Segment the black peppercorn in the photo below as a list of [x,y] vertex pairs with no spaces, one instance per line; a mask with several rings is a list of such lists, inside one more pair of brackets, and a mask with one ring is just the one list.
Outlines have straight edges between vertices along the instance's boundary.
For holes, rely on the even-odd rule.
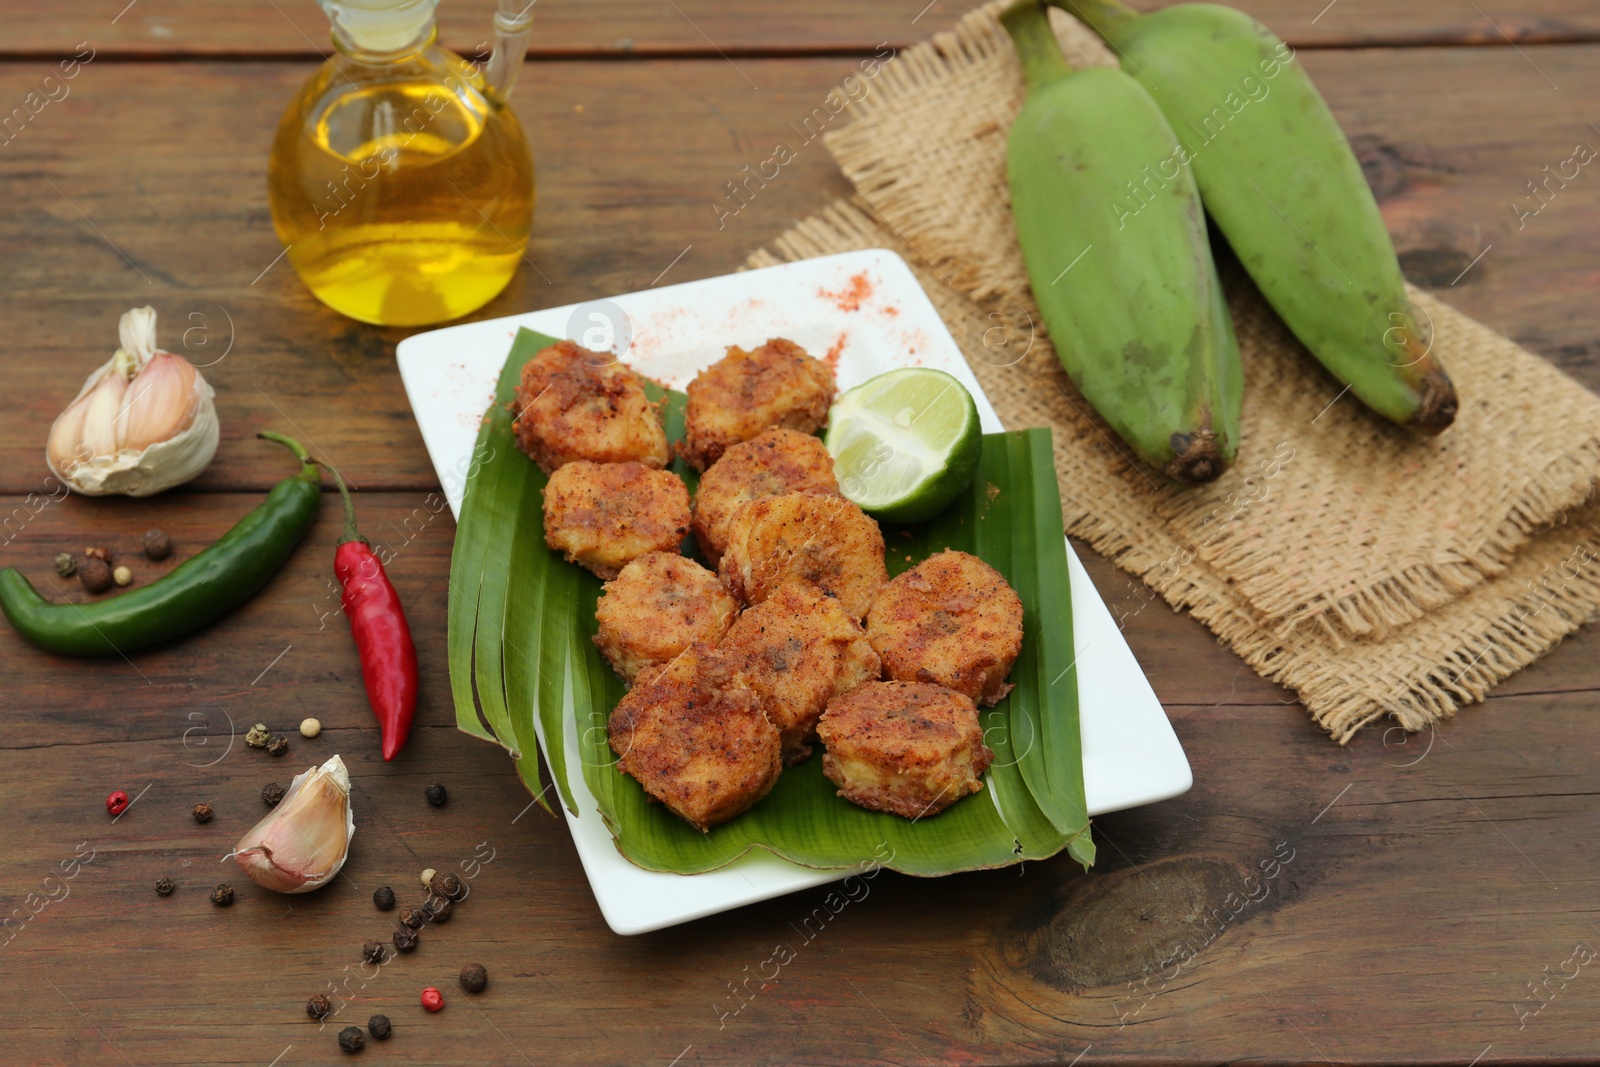
[[145,555],[152,560],[163,560],[171,554],[172,548],[171,538],[165,532],[158,529],[150,529],[143,534],[142,544]]
[[467,895],[467,888],[455,874],[448,872],[437,872],[429,883],[429,887],[433,894],[455,902],[461,901]]
[[391,887],[384,885],[377,888],[373,894],[373,900],[376,907],[382,911],[391,910],[395,905],[395,896]]
[[91,558],[85,560],[77,571],[80,582],[85,590],[93,594],[103,593],[113,585],[113,571],[111,565],[102,559]]
[[404,925],[396,928],[393,934],[393,943],[396,949],[401,952],[409,952],[415,949],[419,941],[419,935],[415,930]]
[[383,944],[375,941],[367,941],[363,947],[363,956],[366,962],[377,964],[381,964],[385,961],[386,952]]
[[425,793],[426,798],[429,804],[436,807],[442,806],[446,803],[448,798],[446,788],[441,784],[436,784],[431,785],[426,788]]
[[436,923],[446,922],[451,917],[452,905],[448,899],[437,896],[430,896],[423,906],[423,910],[427,913],[431,922]]
[[203,824],[209,822],[213,816],[213,809],[208,805],[202,803],[195,806],[192,813],[196,822]]
[[327,1016],[331,1010],[331,1000],[326,994],[318,993],[310,997],[306,1003],[306,1012],[310,1017],[319,1021]]
[[277,783],[270,783],[261,790],[261,798],[268,807],[276,807],[284,797],[286,792],[283,786]]
[[429,917],[428,912],[421,908],[412,908],[403,914],[400,921],[405,926],[414,930],[419,928],[427,922]]
[[485,967],[479,963],[470,963],[462,968],[459,977],[460,986],[468,993],[480,993],[486,988],[488,979]]
[[346,1052],[353,1053],[361,1051],[365,1043],[364,1033],[357,1027],[351,1026],[341,1030],[338,1035],[338,1042],[341,1049]]
[[171,895],[175,889],[175,884],[170,878],[162,877],[157,880],[155,887],[157,894],[164,897]]
[[227,883],[218,883],[211,893],[210,898],[216,906],[223,907],[230,906],[234,898],[234,891]]
[[288,740],[284,736],[275,734],[271,736],[267,742],[266,747],[267,752],[273,756],[280,756],[284,754],[288,751],[289,745]]
[[386,1015],[378,1014],[370,1017],[368,1024],[368,1031],[375,1040],[386,1040],[391,1034],[391,1022]]

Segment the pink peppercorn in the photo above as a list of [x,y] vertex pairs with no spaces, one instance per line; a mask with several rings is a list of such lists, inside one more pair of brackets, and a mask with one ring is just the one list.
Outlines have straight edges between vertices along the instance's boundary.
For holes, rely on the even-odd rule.
[[106,800],[106,809],[111,816],[118,816],[129,807],[129,798],[125,791],[117,790],[109,794]]
[[439,1012],[444,1006],[444,1000],[439,990],[434,987],[426,987],[421,994],[421,1004],[430,1012]]

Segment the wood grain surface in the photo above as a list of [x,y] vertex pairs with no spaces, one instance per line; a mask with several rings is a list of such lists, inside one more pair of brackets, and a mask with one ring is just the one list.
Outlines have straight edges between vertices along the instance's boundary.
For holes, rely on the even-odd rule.
[[[876,3],[852,3],[847,0],[765,0],[761,4],[713,0],[542,0],[536,9],[529,53],[541,56],[688,54],[767,55],[870,50],[882,43],[903,46],[950,27],[972,5],[956,0],[882,0]],[[15,56],[67,54],[82,40],[119,55],[304,56],[330,50],[327,22],[309,0],[236,0],[224,5],[197,0],[88,0],[72,5],[21,5],[9,15],[0,53]],[[1236,4],[1297,46],[1465,44],[1486,45],[1600,39],[1600,10],[1585,0],[1243,0]],[[490,34],[493,3],[452,0],[440,8],[441,39],[451,47],[469,54],[482,48]],[[1171,5],[1172,0],[1132,0],[1135,7],[1148,10]]]
[[[263,427],[295,431],[365,487],[418,489],[435,484],[391,358],[403,330],[362,327],[319,304],[282,261],[266,205],[265,157],[278,114],[311,67],[304,63],[88,64],[63,100],[44,108],[0,153],[8,203],[0,218],[0,276],[16,308],[8,325],[17,402],[0,424],[0,491],[25,494],[43,487],[42,444],[53,418],[115,346],[117,315],[146,301],[158,309],[162,343],[189,353],[217,389],[224,447],[196,488],[266,487],[282,475],[279,450],[250,440]],[[1593,324],[1572,303],[1596,281],[1593,244],[1600,227],[1600,191],[1585,172],[1522,225],[1512,203],[1535,203],[1525,186],[1570,157],[1577,141],[1600,145],[1589,103],[1600,97],[1600,46],[1548,46],[1532,49],[1425,49],[1336,51],[1307,53],[1306,64],[1367,163],[1408,273],[1462,309],[1558,362],[1592,388],[1600,387]],[[552,306],[735,270],[749,252],[831,197],[851,192],[819,141],[806,145],[748,208],[718,224],[725,184],[759,161],[857,64],[850,59],[748,60],[738,65],[763,88],[753,91],[730,64],[715,59],[561,63],[562,95],[544,92],[535,63],[516,89],[515,104],[534,141],[540,200],[528,265],[479,318]],[[53,69],[40,63],[0,64],[0,100],[24,98]]]
[[[0,626],[0,776],[8,821],[0,851],[1,1063],[297,1065],[341,1062],[336,1030],[385,1012],[396,1034],[362,1054],[372,1061],[463,1064],[1272,1063],[1581,1063],[1592,1057],[1600,975],[1574,949],[1599,945],[1594,636],[1586,631],[1439,730],[1415,737],[1374,727],[1342,750],[1313,727],[1299,705],[1122,572],[1079,549],[1191,756],[1196,787],[1177,800],[1095,820],[1101,863],[1087,876],[1066,859],[925,882],[887,873],[835,915],[817,889],[651,935],[619,939],[603,924],[563,823],[531,804],[505,753],[455,730],[445,665],[444,616],[453,528],[393,366],[398,331],[362,327],[318,306],[281,261],[265,204],[265,154],[280,108],[313,66],[270,6],[138,2],[110,24],[121,3],[7,11],[7,53],[71,54],[78,20],[104,19],[103,52],[0,150],[0,261],[10,404],[0,419],[0,558],[47,589],[56,552],[106,545],[145,583],[221,534],[291,467],[257,429],[297,432],[355,482],[363,528],[394,553],[388,570],[408,608],[422,661],[422,700],[412,744],[385,765],[331,576],[336,497],[284,571],[240,610],[200,635],[126,660],[70,661],[36,651]],[[593,56],[528,67],[514,99],[538,154],[540,203],[529,266],[483,318],[640,288],[690,279],[735,270],[749,251],[848,187],[815,144],[722,230],[713,207],[722,187],[855,66],[851,55],[777,57],[806,49],[849,51],[917,38],[960,14],[941,2],[906,29],[918,6],[691,5],[550,3],[536,48]],[[1587,170],[1520,225],[1512,205],[1580,142],[1599,144],[1600,45],[1532,43],[1592,36],[1600,21],[1588,3],[1477,4],[1525,46],[1308,51],[1304,60],[1361,153],[1410,276],[1600,389],[1600,338],[1593,319],[1600,197]],[[44,431],[79,381],[114,348],[117,314],[145,301],[161,310],[163,342],[210,366],[224,432],[218,460],[193,486],[147,501],[60,499],[41,462]],[[251,887],[225,855],[264,810],[259,790],[337,752],[351,765],[358,831],[344,874],[318,893],[285,899]],[[1300,42],[1439,40],[1488,43],[1472,4],[1421,3],[1260,1],[1248,7]],[[359,947],[394,926],[369,900],[379,883],[417,900],[425,866],[471,874],[472,896],[410,956],[364,968]],[[278,760],[242,744],[254,721],[288,732],[309,715],[325,728]],[[1,112],[38,89],[55,65],[28,58],[0,62]],[[173,534],[175,559],[157,566],[137,556],[138,535],[153,525]],[[343,1007],[319,1030],[302,1004],[331,983]],[[489,991],[469,998],[450,984],[469,960],[488,966]],[[695,52],[671,58],[610,59],[626,34],[634,49]],[[115,823],[102,807],[114,787],[139,798]],[[430,1016],[417,1003],[423,986],[443,988],[449,1007]],[[239,894],[227,910],[205,896],[222,879]],[[765,965],[779,943],[795,954],[775,979]],[[311,34],[316,10],[279,3]],[[431,781],[451,790],[443,809],[422,799]],[[198,801],[217,810],[206,826],[188,815]],[[690,36],[690,18],[729,56]]]

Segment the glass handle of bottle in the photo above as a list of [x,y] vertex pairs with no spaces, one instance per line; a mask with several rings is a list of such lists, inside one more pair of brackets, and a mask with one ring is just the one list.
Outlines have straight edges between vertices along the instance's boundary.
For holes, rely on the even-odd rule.
[[501,0],[494,16],[494,31],[493,49],[488,62],[486,74],[487,86],[499,101],[506,103],[525,57],[532,19],[533,0]]

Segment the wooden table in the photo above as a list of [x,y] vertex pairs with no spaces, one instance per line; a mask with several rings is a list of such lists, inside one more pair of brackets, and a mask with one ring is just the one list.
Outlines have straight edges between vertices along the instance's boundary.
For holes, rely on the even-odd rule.
[[[221,534],[287,469],[280,451],[252,440],[262,428],[296,432],[355,479],[366,528],[389,545],[422,657],[424,695],[412,744],[393,764],[381,763],[353,649],[329,582],[338,503],[330,494],[311,539],[262,595],[204,634],[130,661],[66,662],[0,632],[5,816],[0,888],[12,918],[0,958],[4,1063],[295,1065],[336,1061],[336,1027],[387,1012],[396,1036],[364,1053],[371,1062],[575,1064],[1269,1062],[1579,1062],[1595,1054],[1600,972],[1577,964],[1599,942],[1594,637],[1583,633],[1439,732],[1411,738],[1376,727],[1341,749],[1313,728],[1291,694],[1262,681],[1200,628],[1091,553],[1087,562],[1172,718],[1195,768],[1195,789],[1177,800],[1096,820],[1102,863],[1087,877],[1066,859],[928,882],[887,875],[807,941],[795,930],[823,899],[819,889],[649,936],[619,939],[602,924],[563,823],[536,808],[501,751],[455,731],[445,669],[446,580],[452,531],[391,358],[403,331],[366,328],[320,307],[280,261],[265,202],[265,155],[279,111],[327,45],[323,18],[307,0],[92,0],[76,5],[6,4],[0,112],[20,105],[74,51],[93,60],[0,144],[8,408],[0,424],[0,559],[42,581],[56,552],[104,543],[134,561],[144,528],[167,528],[184,556]],[[515,103],[536,144],[540,195],[532,262],[484,317],[644,287],[721,273],[846,186],[820,147],[806,152],[722,231],[712,206],[722,186],[867,54],[948,27],[961,12],[944,0],[784,0],[739,4],[697,0],[544,0]],[[1520,230],[1511,203],[1580,142],[1600,145],[1600,9],[1584,0],[1250,0],[1246,6],[1294,44],[1367,161],[1410,275],[1598,388],[1599,175],[1584,172]],[[162,313],[162,340],[210,366],[224,432],[218,460],[193,486],[151,501],[52,499],[41,454],[49,422],[113,345],[118,313],[148,302]],[[345,876],[312,897],[282,898],[250,887],[221,857],[264,809],[257,791],[338,750],[351,765],[360,827]],[[391,929],[368,898],[384,882],[411,896],[419,870],[476,863],[472,898],[414,954],[359,979],[360,944]],[[242,744],[256,720],[288,732],[309,715],[325,730],[278,761]],[[448,4],[446,39],[469,52],[487,35],[488,4]],[[1274,857],[1285,861],[1258,904],[1212,911]],[[354,999],[321,1033],[301,1005],[332,983]],[[798,953],[778,979],[733,995],[782,941]],[[467,960],[488,965],[490,991],[469,1000],[448,984]],[[451,1006],[429,1017],[417,1005],[422,986],[445,987]],[[115,824],[101,807],[113,787],[138,797]],[[240,890],[229,910],[206,900],[221,878]],[[448,785],[449,806],[428,807],[424,786]],[[206,826],[188,814],[202,800],[218,812]],[[170,899],[152,891],[162,875],[180,883]]]

